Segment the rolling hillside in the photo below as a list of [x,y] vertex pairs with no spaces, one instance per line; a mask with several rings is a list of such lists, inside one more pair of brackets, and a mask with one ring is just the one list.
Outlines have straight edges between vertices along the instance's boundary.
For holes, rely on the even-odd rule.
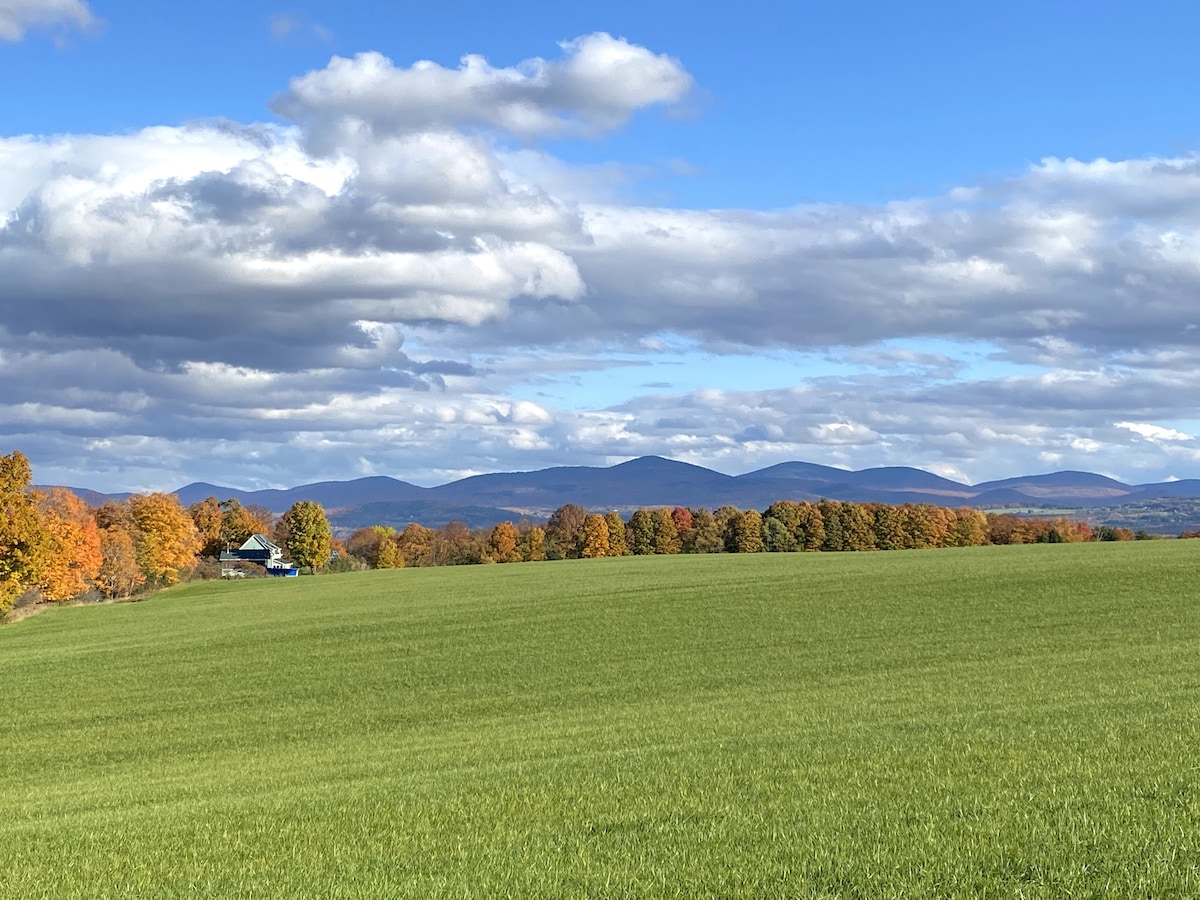
[[1194,764],[1200,697],[1195,688],[1200,619],[1188,542],[1142,542],[855,554],[780,554],[653,557],[372,572],[313,578],[185,585],[142,603],[57,609],[0,630],[0,734],[0,894],[6,898],[457,897],[1198,897],[1200,801]]

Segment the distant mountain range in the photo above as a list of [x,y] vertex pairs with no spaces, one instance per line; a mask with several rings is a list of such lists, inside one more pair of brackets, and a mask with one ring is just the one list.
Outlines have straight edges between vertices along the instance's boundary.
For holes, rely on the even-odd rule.
[[[558,467],[535,471],[478,475],[428,489],[385,476],[309,484],[285,490],[243,491],[206,483],[187,484],[176,492],[184,506],[211,496],[265,506],[278,514],[303,498],[322,503],[339,532],[374,523],[401,526],[413,521],[435,527],[456,519],[476,528],[523,516],[539,521],[563,504],[575,503],[593,510],[628,512],[642,506],[735,507],[763,509],[774,501],[830,499],[897,504],[925,502],[951,506],[1079,509],[1124,506],[1165,498],[1200,498],[1200,478],[1155,484],[1130,485],[1094,473],[1070,471],[1016,477],[974,485],[963,484],[914,467],[882,467],[853,471],[805,462],[787,462],[734,477],[690,464],[648,455],[613,467]],[[91,504],[127,496],[72,489]]]

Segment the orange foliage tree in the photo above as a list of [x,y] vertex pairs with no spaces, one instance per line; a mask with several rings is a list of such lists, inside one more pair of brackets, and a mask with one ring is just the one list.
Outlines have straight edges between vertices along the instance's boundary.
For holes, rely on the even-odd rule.
[[103,559],[95,581],[98,588],[108,597],[128,597],[147,580],[138,563],[134,537],[129,527],[118,522],[99,530],[100,545]]
[[201,544],[200,553],[207,557],[216,557],[224,548],[221,532],[223,519],[221,505],[215,496],[210,496],[204,500],[195,502],[187,508],[196,528]]
[[103,561],[100,534],[91,510],[79,497],[64,488],[53,488],[38,498],[38,509],[47,541],[47,554],[38,585],[44,599],[52,601],[66,600],[83,594],[98,575]]
[[521,561],[522,555],[518,548],[518,544],[520,536],[516,526],[510,520],[495,525],[491,533],[488,544],[490,556],[498,563]]

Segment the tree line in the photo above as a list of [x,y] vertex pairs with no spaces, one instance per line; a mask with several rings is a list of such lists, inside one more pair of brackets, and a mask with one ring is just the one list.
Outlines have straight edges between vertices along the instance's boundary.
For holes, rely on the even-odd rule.
[[188,577],[219,577],[216,559],[223,548],[240,546],[253,533],[271,534],[298,565],[318,568],[327,564],[332,550],[331,530],[323,509],[311,501],[300,501],[279,518],[263,507],[243,507],[236,499],[219,502],[213,497],[184,509],[176,495],[163,493],[141,494],[93,508],[67,489],[32,490],[30,464],[18,450],[0,458],[0,617],[8,611],[19,596],[32,591],[39,600],[55,602],[73,599],[93,591],[105,598],[126,598],[138,593],[172,585]]
[[988,544],[1071,543],[1099,540],[1134,540],[1137,536],[1129,529],[1098,528],[1063,517],[1031,518],[967,508],[952,509],[931,504],[894,505],[826,500],[815,502],[778,501],[762,512],[723,506],[714,510],[679,507],[641,508],[625,519],[617,512],[591,512],[575,503],[558,507],[543,527],[527,520],[502,522],[489,529],[472,530],[458,522],[437,530],[413,523],[400,530],[379,525],[358,529],[345,542],[348,563],[371,568],[393,568],[662,554],[866,551],[978,546]]
[[[66,489],[32,490],[30,464],[19,451],[0,457],[0,616],[25,592],[35,591],[37,599],[56,602],[94,592],[106,598],[125,598],[192,578],[221,577],[220,551],[241,546],[254,533],[270,536],[294,564],[314,572],[688,553],[839,552],[1136,539],[1129,529],[1097,528],[1064,517],[1042,518],[924,504],[895,505],[824,500],[815,503],[781,500],[760,511],[723,506],[716,509],[671,507],[637,509],[626,520],[617,511],[592,512],[577,504],[561,505],[543,525],[525,519],[476,530],[458,521],[436,529],[412,523],[401,529],[379,525],[358,529],[343,542],[333,538],[324,509],[313,501],[299,501],[280,517],[264,507],[211,497],[184,508],[175,494],[149,493],[93,508]],[[260,565],[232,563],[242,575],[266,575]]]

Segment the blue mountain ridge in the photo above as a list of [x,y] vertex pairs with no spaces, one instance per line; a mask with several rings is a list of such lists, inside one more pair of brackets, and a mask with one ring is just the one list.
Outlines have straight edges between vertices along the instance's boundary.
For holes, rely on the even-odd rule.
[[[332,521],[361,522],[371,514],[379,524],[403,525],[412,520],[435,526],[457,518],[475,528],[522,515],[541,520],[562,504],[575,503],[593,510],[627,512],[640,506],[666,506],[763,508],[775,501],[828,499],[887,503],[926,502],[951,506],[966,505],[984,508],[1016,505],[1081,507],[1136,502],[1161,497],[1200,498],[1200,479],[1131,486],[1095,473],[1067,471],[1021,476],[969,486],[915,467],[879,467],[855,471],[799,461],[782,463],[736,476],[657,456],[646,456],[608,467],[570,466],[523,472],[488,473],[428,488],[385,476],[313,483],[285,489],[247,491],[206,483],[191,483],[176,491],[185,506],[213,495],[220,500],[235,498],[245,505],[260,504],[278,513],[302,498],[317,501],[328,510]],[[97,504],[118,496],[79,491],[90,503]]]

